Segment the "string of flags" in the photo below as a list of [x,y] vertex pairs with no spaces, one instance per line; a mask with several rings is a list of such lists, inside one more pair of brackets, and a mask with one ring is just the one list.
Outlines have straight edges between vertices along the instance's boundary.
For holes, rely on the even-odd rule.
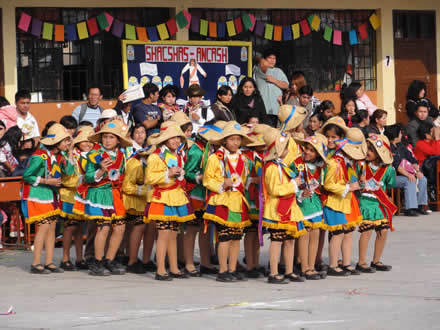
[[[205,37],[218,38],[233,37],[243,32],[250,31],[263,38],[276,41],[290,41],[308,35],[313,31],[322,31],[324,40],[335,45],[342,45],[344,40],[342,31],[331,27],[326,24],[321,25],[321,20],[319,16],[314,14],[300,21],[290,25],[276,25],[257,20],[255,16],[249,13],[225,22],[212,22],[190,14],[187,10],[183,10],[166,22],[156,26],[146,27],[141,27],[128,24],[122,22],[106,12],[79,23],[66,25],[44,22],[23,12],[18,23],[18,28],[25,32],[30,32],[33,36],[47,40],[53,40],[58,42],[82,40],[93,36],[102,31],[110,32],[116,37],[130,40],[151,41],[167,40],[176,34],[179,29],[188,29]],[[351,29],[348,33],[348,41],[350,45],[355,45],[368,37],[368,23],[376,31],[381,25],[380,19],[374,12],[369,18],[368,22],[364,22],[355,29]]]

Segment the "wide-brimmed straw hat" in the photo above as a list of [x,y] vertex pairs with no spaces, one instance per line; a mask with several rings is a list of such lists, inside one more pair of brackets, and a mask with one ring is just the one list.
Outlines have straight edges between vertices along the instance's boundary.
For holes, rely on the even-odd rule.
[[352,158],[356,160],[361,160],[365,159],[367,151],[368,150],[364,134],[362,132],[359,128],[349,128],[346,133],[346,137],[343,141],[344,145],[342,146],[342,150],[348,155]]
[[73,145],[75,145],[79,143],[89,141],[88,138],[95,133],[94,129],[92,127],[88,126],[83,126],[79,128],[77,133],[74,139],[73,140]]
[[245,146],[250,147],[254,147],[265,146],[266,144],[264,140],[264,135],[260,133],[257,133],[252,130],[248,127],[244,125],[242,125],[242,130],[243,128],[246,134],[252,141],[253,142]]
[[155,139],[154,137],[151,142],[154,144],[159,145],[174,137],[180,137],[184,140],[182,142],[186,141],[186,137],[184,133],[181,129],[179,124],[173,121],[166,121],[161,124],[159,136],[158,135]]
[[270,133],[273,128],[274,130],[274,128],[266,124],[256,124],[252,131],[257,134],[262,134],[264,136],[269,133]]
[[307,115],[307,110],[300,106],[295,106],[287,104],[280,106],[278,113],[278,118],[281,123],[281,131],[289,131],[299,126],[303,122]]
[[190,119],[184,112],[180,111],[177,111],[179,112],[175,112],[170,118],[169,121],[173,121],[177,123],[180,126],[187,125],[185,124],[192,123]]
[[384,164],[390,164],[393,162],[393,158],[391,150],[389,141],[387,137],[383,135],[372,134],[367,140],[367,141],[371,143],[375,149],[381,160]]
[[212,125],[205,125],[199,128],[197,134],[205,140],[209,142],[220,139],[220,136],[227,122],[223,121],[219,121]]
[[267,146],[266,152],[264,156],[264,161],[268,161],[280,158],[288,144],[290,139],[290,133],[283,132],[273,128],[264,135],[264,139]]
[[127,125],[125,125],[122,121],[118,120],[114,120],[104,125],[97,133],[92,135],[88,138],[90,142],[98,143],[100,142],[102,134],[107,133],[112,134],[118,137],[120,141],[120,145],[123,147],[127,147],[132,145],[132,141],[127,137],[128,129]]
[[333,124],[341,128],[346,133],[349,128],[347,127],[343,118],[339,116],[336,116],[329,118],[325,123],[317,132],[323,134],[324,130],[324,128],[330,124]]
[[298,141],[301,145],[308,144],[310,144],[316,151],[322,159],[326,162],[328,162],[327,157],[327,146],[328,142],[326,137],[323,135],[318,133],[315,135],[306,137]]
[[229,121],[225,126],[220,135],[218,139],[210,141],[214,144],[221,144],[224,140],[226,138],[230,136],[237,135],[242,137],[242,145],[246,146],[247,145],[253,142],[246,134],[246,131],[238,122],[234,121]]
[[66,138],[70,138],[71,136],[68,132],[66,128],[60,124],[56,123],[49,128],[46,136],[40,140],[41,143],[45,145],[51,146],[56,144],[60,142]]
[[201,97],[205,95],[206,93],[206,91],[201,88],[199,84],[194,84],[192,85],[184,91],[185,95],[189,97],[194,97],[199,96]]

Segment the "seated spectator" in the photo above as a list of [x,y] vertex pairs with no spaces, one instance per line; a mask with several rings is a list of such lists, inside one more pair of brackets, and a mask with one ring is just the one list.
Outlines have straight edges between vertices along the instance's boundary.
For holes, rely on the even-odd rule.
[[72,112],[72,116],[76,119],[78,123],[82,122],[83,120],[90,121],[95,128],[98,119],[99,119],[102,112],[104,110],[99,104],[102,98],[102,93],[100,87],[89,87],[88,91],[87,102],[77,106]]
[[170,119],[173,115],[173,114],[183,110],[175,103],[179,93],[179,87],[172,85],[167,85],[160,90],[159,95],[160,102],[157,104],[162,111],[162,117],[164,121]]
[[88,121],[83,121],[81,122],[80,122],[78,127],[86,126],[94,128],[92,127],[94,127],[92,123]]
[[420,123],[417,132],[419,140],[417,142],[414,150],[416,159],[418,160],[420,166],[423,167],[426,159],[431,156],[440,156],[440,128],[436,128],[430,123]]
[[330,118],[336,115],[335,112],[335,107],[332,101],[328,100],[324,100],[318,105],[314,112],[317,113],[319,113],[324,123]]
[[135,105],[132,112],[135,124],[138,123],[143,123],[147,131],[147,136],[159,131],[160,125],[162,118],[162,113],[158,106],[154,105],[158,100],[159,96],[159,89],[155,84],[151,83],[146,83],[143,87],[144,94],[145,96],[143,100]]
[[376,109],[371,117],[370,123],[367,129],[368,134],[384,134],[386,124],[387,120],[387,113],[386,111],[381,109]]
[[353,126],[352,117],[356,115],[358,111],[355,99],[344,99],[341,104],[341,110],[340,115],[344,120],[346,124],[349,128]]
[[64,126],[67,130],[72,137],[75,134],[78,127],[78,124],[76,120],[73,116],[67,115],[65,116],[63,116],[60,120],[60,124]]
[[[313,90],[311,86],[308,85],[301,87],[299,91],[299,97],[294,99],[293,99],[286,104],[291,104],[295,106],[299,106],[304,107],[307,111],[307,115],[303,122],[303,127],[307,127],[308,125],[309,119],[310,117],[313,113],[315,109],[314,110],[312,100],[313,94]],[[321,103],[321,104],[325,102],[325,101]]]
[[0,96],[0,119],[5,125],[7,130],[8,129],[17,125],[17,111],[15,106],[11,105],[10,104],[8,100],[4,97]]
[[211,107],[215,117],[216,122],[217,121],[221,120],[226,121],[236,120],[234,112],[230,109],[231,105],[231,102],[233,94],[231,87],[227,86],[221,86],[217,92],[216,101]]
[[[6,132],[0,140],[0,176],[4,177],[7,176],[11,176],[14,171],[18,165],[18,161],[16,157],[19,147],[20,140],[21,140],[23,135],[22,132],[18,126],[15,126],[6,131]],[[0,125],[4,124],[0,120]]]
[[368,127],[370,123],[370,118],[367,110],[358,110],[357,114],[352,117],[352,127],[359,128],[363,133],[366,138],[368,138]]
[[402,142],[402,129],[399,123],[386,127],[385,134],[391,142],[391,151],[393,155],[393,166],[395,169],[397,174],[396,179],[396,188],[404,188],[405,208],[405,216],[417,216],[417,214],[427,214],[425,207],[428,203],[427,184],[427,180],[421,171],[417,160]]
[[304,131],[306,136],[310,136],[315,135],[316,132],[320,129],[323,124],[324,120],[323,119],[323,113],[320,113],[316,112],[310,117],[309,122],[309,124],[305,129]]
[[124,124],[128,126],[128,129],[131,129],[134,125],[134,121],[132,116],[131,113],[132,102],[127,102],[125,103],[123,102],[126,97],[124,93],[122,93],[119,97],[117,103],[113,109],[117,112],[117,115],[121,118],[124,123]]
[[257,117],[260,123],[268,123],[267,118],[265,105],[255,82],[253,78],[247,77],[241,81],[238,87],[237,93],[233,97],[231,101],[231,108],[235,114],[238,123],[243,124],[248,124],[252,117]]
[[354,81],[347,87],[345,83],[341,90],[340,96],[341,100],[348,99],[352,99],[356,100],[356,103],[358,110],[367,110],[371,117],[377,108],[372,102],[366,93],[365,94],[364,88],[360,82]]
[[439,111],[432,103],[427,97],[426,90],[426,86],[424,82],[419,80],[415,80],[410,83],[406,97],[407,100],[406,107],[407,114],[410,120],[415,119],[415,114],[417,110],[419,102],[426,104],[428,110],[428,114],[431,118],[436,119],[439,115]]
[[413,147],[415,147],[416,143],[418,140],[418,136],[417,132],[419,125],[423,122],[433,125],[433,121],[431,117],[428,116],[428,107],[426,103],[421,102],[416,105],[415,117],[407,123],[406,129],[408,134],[409,140]]

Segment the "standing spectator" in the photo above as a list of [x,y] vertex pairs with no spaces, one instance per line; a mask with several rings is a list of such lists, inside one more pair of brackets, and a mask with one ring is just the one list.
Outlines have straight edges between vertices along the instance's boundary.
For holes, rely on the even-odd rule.
[[370,124],[367,128],[368,135],[369,134],[379,134],[377,135],[384,134],[384,133],[387,120],[387,113],[386,111],[381,109],[377,109],[373,114],[371,117]]
[[162,111],[162,116],[164,121],[168,120],[177,112],[183,111],[176,103],[176,100],[179,94],[179,90],[177,86],[173,85],[167,85],[160,90],[159,94],[160,102],[157,104]]
[[[309,119],[313,112],[314,112],[313,103],[311,102],[313,95],[313,90],[311,86],[308,85],[301,87],[299,91],[299,98],[295,99],[291,99],[291,101],[287,103],[292,105],[304,107],[307,111],[307,115],[303,123],[303,127],[307,127],[308,125]],[[331,101],[327,101],[330,103],[326,103],[326,101],[323,101],[317,108],[321,107],[321,109],[334,109],[334,105]]]
[[417,216],[417,213],[426,214],[425,207],[427,204],[428,199],[427,194],[427,182],[426,178],[420,170],[417,160],[401,141],[402,141],[402,129],[399,123],[386,127],[385,134],[391,142],[390,148],[393,155],[393,162],[392,164],[396,171],[396,183],[395,188],[404,188],[405,208],[405,216]]
[[365,94],[364,88],[360,82],[354,80],[348,87],[344,84],[340,94],[341,100],[347,99],[351,98],[356,100],[356,105],[359,110],[363,109],[368,111],[370,117],[378,107],[372,103],[372,102],[366,93]]
[[295,71],[294,73],[293,71],[290,81],[290,87],[286,92],[284,98],[283,103],[292,104],[288,101],[292,102],[294,98],[295,99],[299,99],[299,91],[303,86],[307,85],[304,73],[301,71]]
[[128,126],[128,129],[130,129],[134,126],[134,122],[130,109],[131,111],[132,102],[128,102],[124,103],[123,100],[124,100],[126,95],[122,94],[119,98],[117,103],[113,109],[117,112],[117,114],[121,119],[124,123],[124,124]]
[[265,104],[259,91],[256,84],[255,80],[249,77],[243,79],[238,87],[237,93],[233,97],[231,103],[231,107],[234,113],[237,120],[240,124],[248,124],[254,118],[258,118],[259,123],[266,123],[270,120],[267,119]]
[[135,123],[142,123],[145,127],[147,131],[147,136],[159,131],[159,129],[162,117],[162,112],[159,107],[152,103],[156,103],[159,97],[159,89],[154,83],[148,83],[143,86],[144,95],[145,95],[144,99],[134,107],[133,112],[133,116]]
[[255,80],[262,97],[271,126],[276,127],[278,120],[278,109],[279,109],[283,91],[288,88],[288,81],[286,76],[282,70],[275,67],[277,59],[277,53],[272,49],[268,49],[264,52],[263,57],[255,70]]
[[34,116],[29,112],[30,108],[30,104],[31,96],[29,92],[25,90],[19,90],[15,95],[15,99],[17,114],[17,126],[22,130],[23,134],[29,138],[33,138],[37,142],[39,141],[40,135],[38,124]]
[[4,97],[0,96],[0,120],[3,121],[6,127],[6,130],[10,129],[9,128],[17,125],[17,111],[15,106],[11,105],[10,104],[8,100]]
[[432,103],[427,97],[426,90],[426,86],[424,82],[419,80],[413,80],[409,86],[406,98],[407,99],[406,108],[407,114],[410,120],[415,119],[415,113],[417,110],[419,103],[425,103],[428,109],[428,114],[431,118],[436,119],[439,115],[439,111]]
[[414,148],[418,140],[418,136],[417,131],[421,123],[424,122],[433,125],[433,121],[431,117],[428,116],[429,112],[427,104],[423,102],[419,102],[416,106],[416,109],[414,118],[408,122],[406,129],[408,134],[409,140],[409,141]]
[[76,107],[73,111],[72,115],[77,121],[79,124],[83,121],[88,121],[92,123],[95,128],[96,123],[102,113],[103,109],[99,104],[102,98],[101,91],[99,87],[90,87],[88,90],[88,94],[87,103],[84,103]]
[[227,121],[236,120],[234,112],[230,109],[232,97],[233,95],[231,87],[227,86],[221,86],[217,92],[217,99],[215,103],[211,107],[215,117],[216,121],[222,120],[223,121]]

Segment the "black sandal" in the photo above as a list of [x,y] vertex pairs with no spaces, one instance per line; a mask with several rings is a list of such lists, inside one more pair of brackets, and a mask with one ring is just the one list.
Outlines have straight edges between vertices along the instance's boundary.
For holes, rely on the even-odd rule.
[[279,274],[274,274],[276,275],[269,275],[268,278],[268,283],[273,284],[288,284],[288,283],[283,276]]
[[172,278],[181,279],[186,279],[189,277],[183,272],[176,273],[170,272],[169,274]]
[[348,274],[350,275],[359,275],[361,274],[360,271],[357,270],[350,265],[346,265],[348,266],[343,266],[342,269],[350,273]]
[[75,265],[78,270],[88,270],[89,268],[87,264],[84,260],[79,260],[81,261],[76,261]]
[[77,270],[75,266],[72,264],[70,260],[63,262],[60,263],[60,268],[66,271],[75,271]]
[[43,267],[53,273],[64,273],[64,270],[60,268],[56,267],[57,266],[53,263],[51,263],[46,265]]
[[302,277],[306,279],[307,280],[320,280],[321,278],[320,274],[317,272],[313,270],[306,270],[305,272],[301,272],[300,275]]
[[362,265],[358,263],[356,266],[356,269],[362,273],[376,273],[376,269],[372,267],[368,267],[368,265],[366,264],[362,264]]
[[337,271],[336,268],[329,267],[327,274],[327,275],[332,276],[349,276],[349,272],[348,272],[345,270]]
[[173,280],[168,273],[166,273],[162,275],[156,273],[155,278],[155,280],[164,281],[171,281]]
[[33,274],[50,274],[51,272],[45,268],[42,264],[38,264],[36,265],[31,265],[31,270],[29,271]]
[[386,265],[379,261],[380,262],[375,263],[371,262],[371,267],[376,269],[378,271],[390,271],[392,270],[392,266],[390,265]]
[[221,282],[236,282],[236,279],[230,275],[231,274],[227,271],[221,273],[219,272],[217,275],[216,281]]
[[190,277],[200,277],[202,276],[201,272],[200,272],[196,269],[195,269],[191,271],[188,271],[185,267],[184,272],[185,274]]
[[303,277],[295,275],[292,271],[292,273],[286,274],[285,277],[286,279],[291,281],[292,282],[303,282],[305,281]]

